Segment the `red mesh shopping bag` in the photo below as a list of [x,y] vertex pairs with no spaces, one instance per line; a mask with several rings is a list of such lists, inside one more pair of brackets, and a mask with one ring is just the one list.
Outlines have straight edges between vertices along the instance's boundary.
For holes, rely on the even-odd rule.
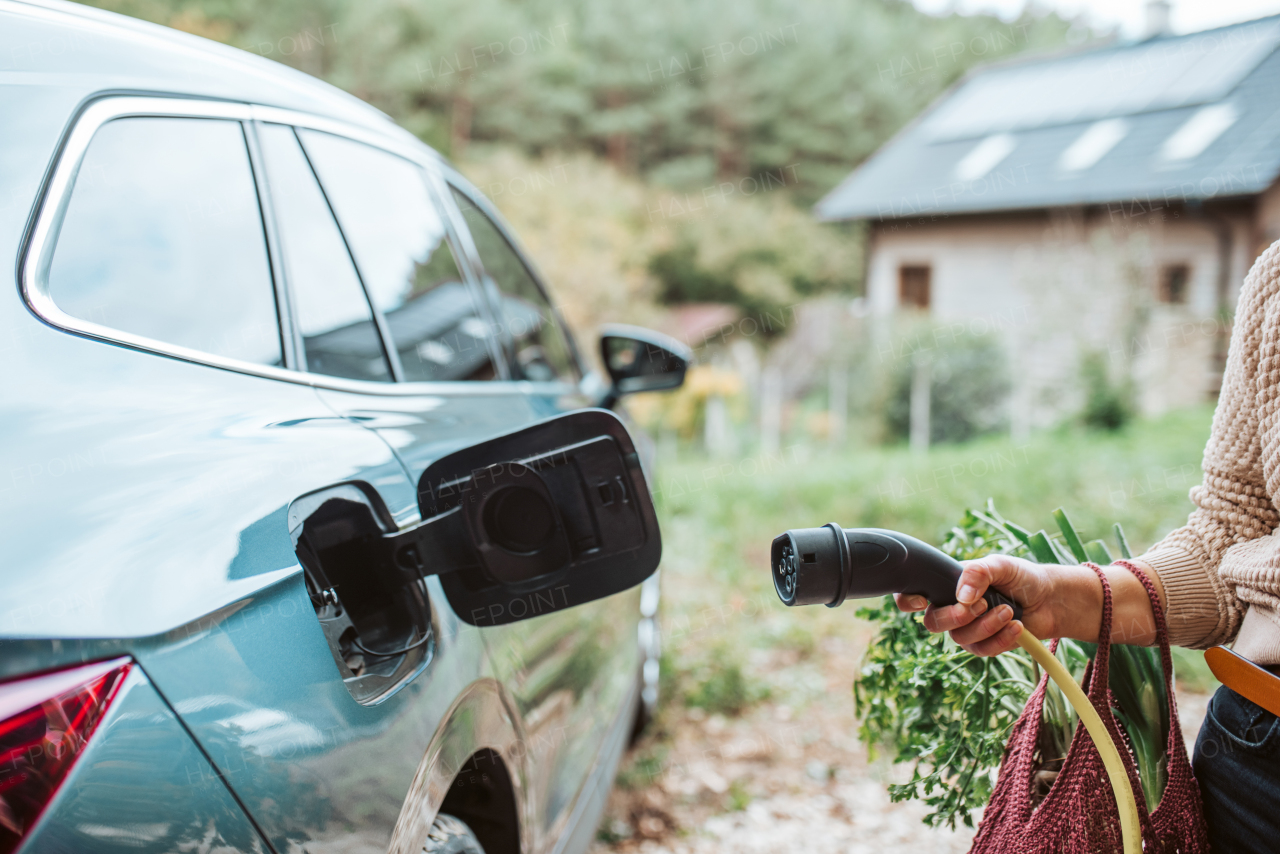
[[[970,854],[1109,854],[1122,852],[1121,826],[1116,802],[1102,759],[1083,725],[1077,727],[1061,770],[1039,807],[1033,805],[1033,777],[1048,676],[1042,678],[1012,730],[994,790]],[[1137,802],[1145,854],[1207,854],[1209,848],[1199,792],[1181,735],[1172,682],[1173,672],[1166,621],[1152,582],[1135,565],[1118,562],[1141,580],[1152,602],[1169,704],[1168,781],[1155,812],[1148,813],[1141,792],[1137,771],[1123,731],[1111,711],[1108,688],[1112,602],[1111,588],[1099,567],[1088,563],[1102,581],[1104,604],[1096,656],[1085,672],[1083,687],[1120,750]]]

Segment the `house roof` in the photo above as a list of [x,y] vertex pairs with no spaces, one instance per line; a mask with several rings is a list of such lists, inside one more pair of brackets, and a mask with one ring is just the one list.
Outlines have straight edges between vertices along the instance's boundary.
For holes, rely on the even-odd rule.
[[1255,195],[1272,184],[1280,169],[1280,15],[1199,33],[1162,37],[1078,53],[988,66],[970,73],[822,199],[814,209],[822,220],[895,219],[932,215],[1139,201],[1194,200]]

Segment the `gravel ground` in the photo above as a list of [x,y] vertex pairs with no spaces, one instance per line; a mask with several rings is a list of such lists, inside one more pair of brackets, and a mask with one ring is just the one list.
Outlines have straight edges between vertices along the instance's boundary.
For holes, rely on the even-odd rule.
[[[905,778],[905,770],[871,758],[855,736],[850,686],[861,652],[858,641],[827,638],[807,661],[798,662],[785,651],[754,662],[753,672],[762,676],[787,674],[793,685],[790,693],[774,690],[773,696],[796,696],[795,683],[809,681],[809,700],[798,713],[784,703],[764,701],[739,717],[703,714],[701,709],[667,709],[659,736],[635,752],[620,777],[593,853],[632,852],[639,854],[789,854],[928,852],[938,854],[968,851],[974,830],[932,828],[921,822],[928,810],[918,802],[890,803],[885,783]],[[1209,695],[1178,693],[1184,733],[1190,747],[1201,722]]]

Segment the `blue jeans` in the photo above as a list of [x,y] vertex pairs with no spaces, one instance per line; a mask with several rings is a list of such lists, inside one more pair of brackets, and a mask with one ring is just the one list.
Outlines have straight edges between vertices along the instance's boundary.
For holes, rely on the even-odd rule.
[[1224,686],[1212,698],[1196,744],[1193,765],[1201,790],[1211,845],[1215,854],[1243,854],[1247,852],[1274,852],[1280,849],[1280,718]]

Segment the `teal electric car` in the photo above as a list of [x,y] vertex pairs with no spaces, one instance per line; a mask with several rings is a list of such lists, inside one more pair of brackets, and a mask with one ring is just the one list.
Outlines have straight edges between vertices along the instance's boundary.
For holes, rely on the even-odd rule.
[[678,342],[633,327],[608,328],[599,342],[608,380],[591,371],[527,259],[486,200],[433,151],[362,102],[300,73],[229,47],[68,3],[0,1],[0,253],[11,281],[0,302],[0,852],[256,852],[330,854],[449,852],[582,852],[591,841],[618,762],[637,719],[656,698],[659,533],[646,480],[646,451],[611,410],[623,393],[679,386],[690,355]]

